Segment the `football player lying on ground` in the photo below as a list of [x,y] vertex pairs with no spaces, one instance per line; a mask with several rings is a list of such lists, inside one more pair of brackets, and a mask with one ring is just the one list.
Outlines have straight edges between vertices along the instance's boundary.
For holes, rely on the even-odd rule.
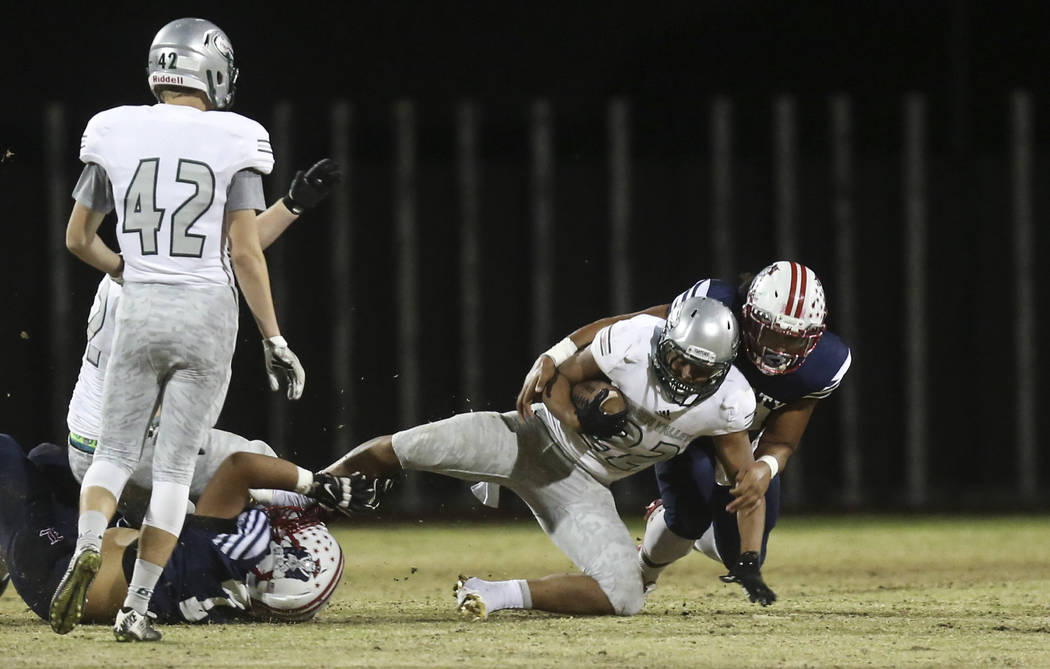
[[[644,314],[600,331],[593,344],[565,362],[551,392],[530,418],[522,421],[515,412],[470,412],[365,442],[324,471],[342,476],[355,471],[382,478],[408,468],[509,487],[529,506],[543,530],[583,573],[557,574],[542,578],[493,582],[461,577],[455,589],[459,612],[481,618],[500,608],[531,608],[560,613],[635,615],[644,605],[643,581],[633,537],[618,515],[609,484],[679,453],[698,435],[712,435],[720,461],[732,475],[753,462],[746,431],[755,410],[754,396],[742,375],[730,365],[738,346],[737,323],[730,310],[716,300],[700,298],[684,301],[666,320]],[[574,409],[570,390],[590,380],[612,381],[625,404],[613,422],[601,409],[611,391],[594,395],[582,409]],[[757,550],[761,541],[764,503],[760,496],[738,514],[746,549]],[[756,570],[749,586],[764,605],[775,598]]]
[[[729,567],[743,559],[760,565],[764,563],[768,535],[777,522],[780,505],[780,481],[777,475],[796,451],[817,403],[835,391],[851,364],[850,348],[825,326],[827,311],[823,286],[813,270],[795,261],[776,261],[738,287],[726,281],[703,278],[668,304],[655,306],[641,312],[661,317],[685,299],[701,296],[717,299],[735,312],[742,326],[742,351],[734,361],[753,388],[757,402],[756,416],[750,427],[756,462],[729,479],[713,459],[710,441],[702,438],[679,456],[655,465],[661,498],[649,506],[642,550],[638,553],[647,587],[654,584],[663,569],[695,548]],[[579,348],[587,347],[600,329],[634,314],[605,318],[582,327],[539,357],[526,377],[516,405],[523,418],[531,413],[531,404],[555,376],[558,364]],[[743,556],[733,512],[757,493],[766,499],[765,533],[759,554]]]
[[[312,618],[326,604],[338,584],[344,567],[342,550],[323,522],[324,510],[313,502],[348,514],[374,511],[388,483],[359,475],[345,478],[311,473],[286,460],[250,453],[235,453],[223,462],[200,498],[194,516],[187,517],[176,548],[151,599],[150,612],[158,621],[191,623],[262,619],[301,621]],[[61,447],[43,443],[26,455],[20,445],[8,435],[0,434],[0,552],[17,593],[38,616],[47,621],[51,597],[73,554],[77,528],[77,488]],[[71,605],[80,607],[78,621],[111,624],[126,595],[139,531],[128,527],[110,527],[104,534],[102,550],[106,558],[96,577]],[[272,501],[296,506],[246,507],[250,489],[270,489]]]

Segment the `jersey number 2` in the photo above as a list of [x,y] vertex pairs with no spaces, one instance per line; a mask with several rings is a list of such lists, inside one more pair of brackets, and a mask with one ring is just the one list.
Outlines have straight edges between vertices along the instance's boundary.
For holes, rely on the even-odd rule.
[[[205,235],[192,234],[188,231],[210,207],[214,199],[215,175],[206,163],[180,158],[176,174],[176,182],[191,184],[195,187],[194,193],[177,208],[171,216],[169,255],[179,257],[202,257]],[[139,233],[142,256],[158,254],[157,237],[166,211],[156,207],[156,199],[159,158],[148,158],[139,162],[124,199],[123,233]]]

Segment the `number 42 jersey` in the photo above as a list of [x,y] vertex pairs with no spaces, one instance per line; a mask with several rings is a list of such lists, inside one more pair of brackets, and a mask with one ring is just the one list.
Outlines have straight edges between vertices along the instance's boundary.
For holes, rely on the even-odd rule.
[[123,106],[101,112],[89,120],[82,139],[80,160],[101,166],[110,180],[117,217],[117,239],[125,262],[124,281],[175,284],[234,284],[234,279],[229,260],[224,219],[226,197],[236,172],[250,168],[268,175],[273,166],[273,155],[267,131],[257,122],[227,111],[203,111],[184,105],[158,104],[150,106]]

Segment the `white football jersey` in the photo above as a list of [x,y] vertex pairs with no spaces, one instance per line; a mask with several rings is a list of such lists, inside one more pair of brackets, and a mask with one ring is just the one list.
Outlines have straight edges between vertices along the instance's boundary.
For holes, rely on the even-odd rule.
[[564,427],[542,404],[534,405],[535,412],[564,451],[598,480],[607,484],[679,454],[698,436],[727,434],[747,429],[752,421],[756,406],[753,392],[742,374],[733,366],[715,394],[703,401],[686,408],[667,399],[649,363],[653,342],[662,332],[665,320],[647,315],[640,315],[631,319],[618,322],[601,330],[590,345],[590,350],[600,369],[621,392],[628,406],[628,420],[623,434],[609,439],[598,439]]
[[117,217],[117,237],[125,263],[124,281],[175,284],[235,284],[228,256],[224,216],[227,193],[235,173],[246,168],[268,174],[273,168],[273,155],[267,131],[257,122],[231,112],[203,111],[184,105],[158,104],[151,106],[123,106],[101,112],[89,120],[82,139],[80,158],[85,163],[98,163],[111,181]]
[[80,371],[69,406],[67,417],[67,426],[71,432],[88,439],[97,440],[101,434],[102,394],[104,378],[112,346],[116,320],[116,308],[122,288],[105,274],[97,289],[87,322],[87,344],[82,358]]

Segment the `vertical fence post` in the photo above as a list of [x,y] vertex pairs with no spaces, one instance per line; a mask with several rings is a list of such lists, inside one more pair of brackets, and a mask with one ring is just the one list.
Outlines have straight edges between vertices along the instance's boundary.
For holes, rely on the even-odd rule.
[[1038,477],[1036,410],[1036,335],[1035,255],[1033,250],[1035,243],[1033,208],[1033,151],[1032,100],[1030,92],[1018,90],[1011,95],[1011,144],[1014,281],[1016,299],[1015,354],[1017,444],[1017,481],[1020,497],[1028,504],[1036,501]]
[[[859,298],[856,286],[856,262],[853,175],[853,131],[852,108],[849,97],[841,94],[831,97],[829,106],[831,122],[830,135],[832,154],[832,215],[836,238],[836,281],[833,289],[838,296],[835,300],[837,314],[833,317],[837,329],[850,346],[855,346],[858,331],[856,309]],[[842,499],[846,506],[855,507],[863,502],[862,459],[859,424],[859,381],[854,377],[836,391],[839,396],[843,481]]]
[[460,367],[461,372],[460,409],[466,411],[484,408],[482,371],[485,365],[479,363],[483,360],[482,312],[482,287],[484,280],[481,258],[480,219],[481,192],[479,162],[479,137],[480,114],[476,102],[464,101],[458,105],[456,120],[456,160],[460,210],[460,289],[461,301],[460,324]]
[[609,103],[607,110],[607,122],[609,197],[610,225],[609,270],[610,304],[612,313],[626,313],[636,308],[632,298],[631,270],[633,257],[630,244],[631,202],[631,160],[630,107],[624,98],[616,98]]
[[[797,260],[797,143],[795,99],[791,96],[781,96],[776,99],[774,109],[774,147],[775,233],[777,258]],[[797,507],[805,503],[804,472],[802,458],[793,458],[790,467],[785,470],[783,477],[783,496],[785,504],[790,507]]]
[[927,256],[926,107],[924,95],[914,93],[906,96],[903,105],[904,127],[904,212],[905,216],[904,257],[906,317],[904,321],[906,380],[906,498],[911,506],[922,506],[927,500],[927,445],[928,388],[926,368],[927,328],[926,270]]
[[793,96],[781,96],[776,99],[774,114],[774,130],[775,142],[774,153],[775,175],[775,223],[776,251],[780,258],[797,260],[797,155],[796,104]]
[[[49,298],[48,302],[49,354],[53,370],[50,385],[49,414],[53,420],[64,420],[67,412],[69,395],[76,380],[70,339],[64,334],[79,331],[72,324],[70,289],[70,275],[73,256],[66,250],[65,231],[71,205],[70,195],[73,186],[68,177],[66,165],[70,162],[70,148],[67,139],[65,106],[60,103],[49,103],[45,110],[44,144],[46,148],[47,235],[48,279]],[[89,304],[78,306],[78,312],[86,315]]]
[[712,198],[711,206],[712,258],[713,276],[736,283],[736,263],[732,229],[732,105],[726,96],[716,96],[710,103],[711,176]]
[[[272,179],[279,189],[286,188],[291,179],[295,162],[293,130],[293,108],[289,101],[280,101],[275,106],[272,133],[276,159]],[[286,275],[287,245],[279,242],[267,249],[267,256],[272,296],[279,322],[291,323]],[[289,438],[289,402],[282,388],[281,392],[269,393],[268,422],[268,439],[273,448],[280,453],[288,453],[291,442]]]
[[538,353],[546,349],[550,344],[553,327],[553,303],[555,263],[553,237],[554,213],[554,178],[553,116],[549,101],[537,100],[530,106],[531,174],[532,284],[532,317],[531,342],[533,352]]
[[[395,254],[397,266],[396,293],[399,362],[401,367],[397,370],[398,422],[399,430],[418,424],[421,418],[419,336],[419,286],[417,269],[419,258],[419,236],[417,216],[417,162],[416,158],[417,130],[415,108],[411,101],[402,99],[395,102],[393,108],[395,156],[394,165],[394,182]],[[408,508],[417,510],[422,507],[421,473],[413,472],[408,475],[405,487],[404,503]]]
[[342,169],[343,179],[331,196],[329,267],[333,289],[331,296],[332,308],[331,357],[333,368],[332,381],[333,389],[330,426],[332,457],[337,458],[348,452],[355,444],[355,405],[356,399],[353,363],[353,350],[355,338],[353,267],[354,257],[354,223],[351,209],[353,177],[353,167],[351,155],[353,108],[347,101],[340,100],[332,104],[330,112],[331,155]]

